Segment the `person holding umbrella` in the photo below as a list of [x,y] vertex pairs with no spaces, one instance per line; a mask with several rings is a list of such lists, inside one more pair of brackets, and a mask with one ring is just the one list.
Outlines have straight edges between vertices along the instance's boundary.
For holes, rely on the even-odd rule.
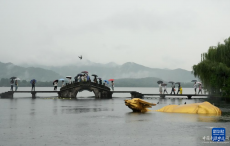
[[182,87],[180,85],[180,94],[182,94]]
[[17,91],[18,87],[18,80],[19,80],[21,79],[17,78],[15,80],[15,91]]
[[102,85],[102,81],[101,78],[97,78],[99,79],[99,84]]
[[97,75],[93,74],[91,75],[94,76],[94,81],[93,79],[94,83],[98,84],[97,77]]
[[53,83],[54,87],[54,91],[56,91],[57,90],[58,80],[55,80]]
[[85,79],[84,78],[85,74],[84,73],[81,77],[81,80],[83,83]]
[[35,92],[35,87],[36,81],[37,80],[33,79],[29,82],[32,84],[32,88],[31,91],[34,89]]
[[197,86],[195,81],[194,84],[194,89],[196,95],[196,92]]
[[62,87],[64,87],[64,80],[66,79],[60,79],[58,80],[62,81]]
[[80,72],[85,74],[83,76],[82,74],[81,80],[85,82],[86,82],[86,74],[88,74],[88,71],[84,71]]
[[175,86],[173,81],[172,83],[172,87],[171,85],[172,89],[172,90],[170,94],[172,94],[173,91],[175,96]]
[[114,81],[111,81],[111,87],[114,92]]
[[165,88],[164,89],[163,95],[165,92],[168,94],[167,89],[167,84],[163,84],[161,85]]
[[164,82],[160,80],[161,81],[157,81],[157,82],[159,85],[159,91],[161,95],[162,93],[162,88],[161,84]]
[[107,81],[111,81],[111,87],[114,92],[114,79],[110,79]]
[[11,86],[11,91],[13,91],[14,80],[12,78],[10,82]]
[[162,87],[160,83],[159,85],[159,91],[161,95],[162,93]]
[[180,91],[180,82],[176,82],[175,84],[178,84],[178,88],[177,95]]
[[94,83],[96,83],[97,85],[98,82],[95,76],[94,79]]
[[106,88],[107,87],[108,87],[109,82],[106,80],[104,80]]
[[10,81],[11,89],[9,90],[13,91],[14,81],[15,78],[16,80],[16,77],[11,77],[10,79],[12,80]]
[[201,86],[203,85],[199,84],[199,89],[198,94],[201,92],[202,95],[202,87]]
[[82,74],[78,74],[78,82],[81,82],[81,78]]
[[91,82],[90,77],[87,73],[86,79],[87,77],[87,82]]
[[78,75],[73,79],[75,79],[75,83],[79,82],[78,81]]
[[197,88],[196,84],[197,80],[193,80],[190,82],[194,82],[194,87],[195,93],[196,95],[196,88]]
[[85,74],[84,77],[84,82],[87,82],[87,74]]
[[71,76],[67,76],[65,77],[69,80],[69,84],[71,84],[71,81],[72,77]]

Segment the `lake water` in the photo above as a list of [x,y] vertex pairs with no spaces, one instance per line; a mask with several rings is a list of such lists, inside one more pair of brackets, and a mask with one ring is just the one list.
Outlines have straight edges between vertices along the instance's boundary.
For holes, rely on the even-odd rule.
[[[203,137],[211,136],[211,131],[213,127],[224,127],[226,130],[226,135],[230,137],[230,118],[228,113],[221,116],[215,116],[188,114],[152,112],[144,113],[133,113],[124,103],[124,99],[128,99],[131,95],[118,93],[113,95],[114,99],[100,100],[96,100],[90,97],[94,96],[92,92],[85,91],[78,94],[78,99],[60,99],[56,98],[57,94],[38,94],[36,99],[31,99],[31,94],[19,93],[15,94],[13,99],[0,99],[0,146],[28,146],[60,146],[68,145],[81,146],[138,146],[143,145],[147,146],[152,145],[176,145],[196,146],[205,145],[218,145],[217,143],[208,143],[212,141],[204,141]],[[192,100],[178,98],[174,99],[165,99],[147,98],[146,101],[155,103],[160,102],[151,109],[154,110],[159,109],[166,105],[202,102],[206,99],[190,99]],[[137,91],[141,93],[158,93],[158,88],[117,88],[115,90]],[[36,91],[53,90],[51,87],[37,87]],[[184,88],[183,93],[191,94],[194,92],[192,88]],[[19,87],[19,91],[27,91],[32,89],[27,87]],[[0,93],[10,90],[4,87],[0,89]],[[220,145],[230,145],[226,139],[226,143],[218,144]]]

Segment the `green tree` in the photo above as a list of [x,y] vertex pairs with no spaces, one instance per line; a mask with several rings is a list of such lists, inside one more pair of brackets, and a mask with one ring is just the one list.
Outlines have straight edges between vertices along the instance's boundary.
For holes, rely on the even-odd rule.
[[223,94],[224,92],[224,96],[230,97],[230,87],[229,89],[230,78],[229,80],[230,74],[230,36],[229,38],[225,40],[223,44],[218,43],[218,45],[217,46],[213,46],[209,48],[208,52],[203,54],[203,60],[199,63],[198,64],[193,66],[193,73],[195,77],[199,77],[206,88],[213,94],[218,94],[221,90]]

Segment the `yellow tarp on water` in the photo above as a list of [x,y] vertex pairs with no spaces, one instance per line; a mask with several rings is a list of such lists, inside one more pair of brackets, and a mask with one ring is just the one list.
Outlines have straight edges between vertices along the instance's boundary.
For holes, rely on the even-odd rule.
[[217,107],[213,105],[208,102],[205,102],[201,103],[196,103],[180,105],[169,105],[162,108],[158,110],[155,111],[163,112],[178,113],[185,113],[202,114],[210,114],[221,115],[221,110]]

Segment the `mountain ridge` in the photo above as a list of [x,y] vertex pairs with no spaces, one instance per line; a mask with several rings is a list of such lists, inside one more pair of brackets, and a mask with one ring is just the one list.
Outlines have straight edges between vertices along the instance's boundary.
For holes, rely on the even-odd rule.
[[[39,67],[22,67],[17,65],[11,64],[13,63],[1,63],[0,68],[0,70],[4,70],[0,76],[0,78],[12,76],[16,76],[17,73],[19,77],[24,78],[28,81],[31,77],[36,78],[40,78],[41,81],[51,81],[54,79],[59,78],[63,78],[68,75],[75,76],[79,73],[86,70],[87,71],[91,74],[96,74],[100,77],[104,79],[117,78],[117,79],[128,78],[138,78],[155,77],[164,80],[170,80],[182,82],[189,82],[195,78],[191,73],[191,71],[189,71],[179,68],[171,70],[167,69],[152,68],[141,65],[134,62],[127,62],[121,65],[119,65],[113,62],[110,62],[106,64],[95,63],[88,60],[86,61],[89,62],[84,65],[85,64],[77,64],[65,66],[47,66],[43,68]],[[3,68],[3,64],[6,66],[4,67]],[[16,74],[11,74],[14,73]]]

